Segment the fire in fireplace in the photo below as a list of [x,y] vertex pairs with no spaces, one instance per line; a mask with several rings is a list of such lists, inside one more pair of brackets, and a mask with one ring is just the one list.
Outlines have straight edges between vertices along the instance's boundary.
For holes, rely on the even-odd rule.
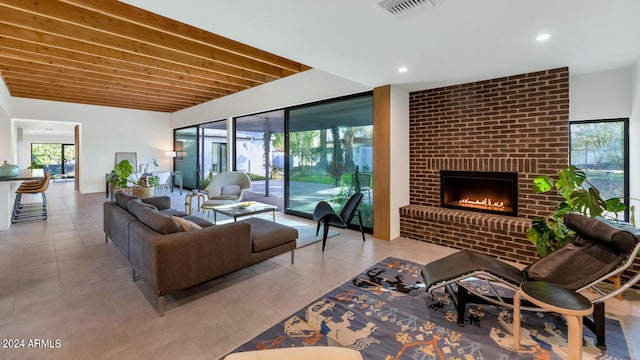
[[441,184],[441,205],[442,207],[514,216],[517,216],[517,173],[503,172],[479,172],[457,171],[448,171],[440,170]]

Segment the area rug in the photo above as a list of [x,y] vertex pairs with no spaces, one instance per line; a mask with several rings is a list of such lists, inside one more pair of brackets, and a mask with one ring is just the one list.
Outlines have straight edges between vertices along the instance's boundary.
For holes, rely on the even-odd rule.
[[[513,338],[512,311],[498,306],[468,304],[466,327],[457,327],[457,313],[448,296],[440,291],[425,293],[420,272],[422,265],[405,260],[390,257],[364,271],[349,281],[323,296],[245,344],[233,352],[275,348],[325,345],[349,347],[360,351],[364,359],[410,359],[415,360],[450,359],[454,360],[523,359],[567,359],[567,328],[564,317],[551,313],[522,311],[521,352],[512,351]],[[607,351],[602,351],[594,346],[595,337],[588,329],[583,330],[587,344],[583,348],[583,359],[631,359],[628,346],[618,320],[606,318]]]

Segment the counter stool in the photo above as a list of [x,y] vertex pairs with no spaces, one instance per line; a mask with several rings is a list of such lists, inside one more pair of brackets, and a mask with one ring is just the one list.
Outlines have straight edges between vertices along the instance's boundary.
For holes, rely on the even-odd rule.
[[561,286],[545,282],[538,281],[524,282],[514,296],[513,334],[514,336],[514,351],[520,351],[520,309],[521,297],[544,309],[564,315],[567,321],[568,329],[568,351],[570,360],[582,358],[583,324],[582,317],[591,314],[593,310],[593,305],[590,300],[580,294]]
[[[44,179],[26,183],[18,187],[16,194],[11,221],[15,223],[27,221],[42,220],[46,220],[48,215],[47,210],[47,203],[45,193],[49,185],[51,177],[49,172],[47,172]],[[39,193],[42,198],[42,202],[34,203],[22,203],[22,194],[37,194]]]

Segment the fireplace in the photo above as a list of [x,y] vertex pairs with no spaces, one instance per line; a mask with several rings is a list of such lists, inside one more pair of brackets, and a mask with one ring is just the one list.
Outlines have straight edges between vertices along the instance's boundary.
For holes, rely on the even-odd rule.
[[440,171],[441,197],[441,207],[513,216],[517,216],[517,188],[517,173],[503,172],[479,172],[457,171]]

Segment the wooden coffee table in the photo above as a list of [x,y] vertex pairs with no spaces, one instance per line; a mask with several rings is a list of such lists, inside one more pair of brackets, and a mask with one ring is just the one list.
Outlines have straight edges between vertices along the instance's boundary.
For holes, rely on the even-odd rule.
[[273,220],[275,223],[275,211],[277,210],[277,206],[267,204],[254,201],[238,203],[233,204],[208,207],[205,210],[212,210],[214,214],[214,224],[217,224],[217,213],[233,218],[236,222],[238,217],[254,215],[264,213],[271,211],[273,216]]

